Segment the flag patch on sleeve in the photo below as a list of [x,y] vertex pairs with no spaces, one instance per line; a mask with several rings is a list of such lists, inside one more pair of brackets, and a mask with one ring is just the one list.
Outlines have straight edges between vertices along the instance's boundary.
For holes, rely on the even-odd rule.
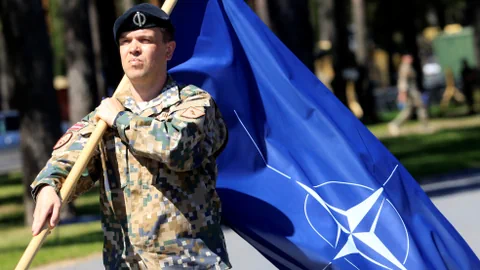
[[68,129],[69,133],[71,130],[71,132],[75,132],[80,130],[84,128],[87,124],[88,123],[82,122],[78,122],[72,126]]
[[70,141],[71,137],[72,139],[73,133],[71,132],[67,132],[59,139],[53,148],[55,150],[59,149],[60,148]]

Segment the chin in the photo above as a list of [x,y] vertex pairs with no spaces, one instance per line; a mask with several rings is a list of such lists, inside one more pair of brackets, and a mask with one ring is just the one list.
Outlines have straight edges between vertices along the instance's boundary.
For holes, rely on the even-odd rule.
[[129,72],[125,74],[127,75],[127,76],[130,80],[141,79],[146,76],[145,75],[143,72]]

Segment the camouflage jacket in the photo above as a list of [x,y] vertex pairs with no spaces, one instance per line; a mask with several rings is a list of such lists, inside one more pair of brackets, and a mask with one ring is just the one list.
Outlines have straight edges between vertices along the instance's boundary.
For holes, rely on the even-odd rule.
[[[216,158],[227,142],[227,128],[210,94],[192,85],[180,88],[170,76],[166,85],[159,96],[148,103],[144,109],[140,109],[132,97],[130,89],[116,94],[117,99],[125,106],[125,112],[115,120],[116,130],[110,129],[105,133],[103,140],[76,186],[73,198],[91,188],[98,179],[100,187],[100,198],[104,236],[103,256],[105,269],[165,269],[183,267],[194,269],[225,269],[230,267],[223,234],[220,226],[221,204],[215,189],[217,173]],[[42,185],[51,185],[58,191],[95,127],[92,113],[70,128],[56,145],[51,158],[32,184],[34,198]]]
[[398,91],[403,92],[413,91],[417,90],[416,73],[414,69],[411,64],[405,63],[401,63],[398,73],[398,78],[397,85]]

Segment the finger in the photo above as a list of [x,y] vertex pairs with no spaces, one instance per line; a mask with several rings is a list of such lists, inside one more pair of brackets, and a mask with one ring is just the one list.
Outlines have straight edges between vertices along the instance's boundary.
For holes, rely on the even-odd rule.
[[50,219],[50,227],[53,228],[58,224],[59,220],[59,216],[61,205],[60,203],[55,203],[54,206]]
[[[51,206],[45,211],[41,211],[39,216],[39,220],[37,226],[37,235],[40,232],[47,221],[48,218],[52,211],[53,206]],[[42,208],[41,210],[43,210]]]
[[32,225],[32,235],[35,236],[38,234],[38,230],[39,224],[38,226],[39,220],[39,218],[36,218],[34,213],[34,217]]
[[39,210],[35,212],[32,227],[32,235],[35,236],[40,232],[46,219],[47,214],[43,214],[48,212],[44,211],[41,210],[43,209],[39,209]]

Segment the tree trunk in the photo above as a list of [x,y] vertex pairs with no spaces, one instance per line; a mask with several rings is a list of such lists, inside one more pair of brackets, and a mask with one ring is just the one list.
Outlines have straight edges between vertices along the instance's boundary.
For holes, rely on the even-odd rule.
[[100,15],[97,9],[97,4],[98,0],[89,0],[88,5],[89,23],[91,31],[92,48],[94,57],[94,66],[95,80],[97,92],[97,96],[93,100],[98,101],[107,96],[106,85],[105,79],[102,73],[102,52],[101,48],[100,27]]
[[125,11],[132,7],[133,6],[135,1],[133,0],[123,0],[123,4],[124,8]]
[[2,22],[9,67],[14,78],[15,99],[20,113],[20,123],[21,148],[23,164],[23,172],[25,215],[26,224],[32,224],[34,204],[30,194],[29,186],[38,173],[45,165],[51,154],[52,148],[56,141],[60,136],[60,114],[55,93],[53,86],[52,55],[43,11],[41,7],[41,2],[37,0],[2,0],[0,4],[0,18]]
[[156,6],[161,7],[161,2],[164,2],[161,0],[149,0],[150,3]]
[[114,0],[96,0],[97,13],[102,16],[98,16],[99,21],[98,25],[99,29],[99,33],[101,54],[101,66],[104,77],[106,88],[106,92],[105,96],[111,96],[121,80],[124,74],[121,64],[118,46],[115,44],[112,31],[114,23],[116,19],[116,14],[115,12],[116,8]]
[[88,0],[61,0],[60,5],[64,19],[67,71],[69,83],[69,90],[68,94],[70,107],[69,118],[72,123],[76,122],[80,120],[95,108],[97,101],[97,86],[95,74],[94,54],[92,46],[90,24],[88,10]]
[[[446,25],[446,16],[445,12],[447,9],[447,7],[445,3],[441,0],[435,0],[431,2],[434,6],[438,22],[437,20],[438,27],[439,26],[443,30]],[[469,0],[467,0],[468,3]]]
[[353,22],[355,33],[355,51],[357,64],[361,66],[365,66],[367,62],[367,49],[368,51],[367,44],[366,26],[365,13],[365,4],[364,0],[352,0],[352,8]]
[[419,89],[423,92],[423,73],[421,63],[419,56],[419,50],[417,40],[417,35],[418,33],[414,18],[416,18],[415,5],[414,0],[403,0],[401,6],[404,8],[401,12],[401,14],[409,14],[409,16],[404,18],[402,25],[403,29],[404,42],[408,53],[412,55],[414,59],[413,66],[416,72],[417,76],[417,85]]
[[313,47],[314,43],[313,38],[313,30],[309,20],[310,19],[308,0],[268,0],[268,12],[269,12],[272,29],[283,43],[312,71],[314,70],[313,65],[314,61],[313,56]]
[[348,61],[349,57],[352,57],[348,44],[348,34],[346,25],[348,20],[346,13],[346,0],[335,0],[333,5],[334,7],[334,32],[333,51],[333,63],[335,74],[335,76],[331,84],[334,92],[336,96],[343,104],[347,105],[346,88],[346,81],[343,75],[344,72],[349,65]]
[[271,26],[270,16],[269,13],[268,4],[267,0],[255,0],[253,4],[254,4],[254,9],[256,13],[265,24],[270,28]]
[[0,82],[1,104],[1,110],[11,110],[11,102],[13,98],[14,91],[13,90],[13,77],[7,64],[7,57],[5,39],[2,31],[0,31]]
[[322,41],[332,41],[333,37],[333,25],[334,27],[333,19],[334,21],[333,14],[333,0],[317,0],[318,11],[319,29],[319,40]]
[[355,85],[358,101],[364,112],[362,119],[363,123],[374,123],[378,121],[375,104],[374,90],[370,79],[373,67],[369,51],[367,35],[367,29],[365,13],[365,0],[352,0],[352,12],[355,29],[355,42],[356,46],[355,51],[355,57],[357,64],[359,73],[359,77]]
[[480,67],[480,3],[476,0],[467,0],[466,5],[466,22],[467,24],[471,24],[474,28],[475,46],[474,45],[475,51],[477,65],[477,68]]

